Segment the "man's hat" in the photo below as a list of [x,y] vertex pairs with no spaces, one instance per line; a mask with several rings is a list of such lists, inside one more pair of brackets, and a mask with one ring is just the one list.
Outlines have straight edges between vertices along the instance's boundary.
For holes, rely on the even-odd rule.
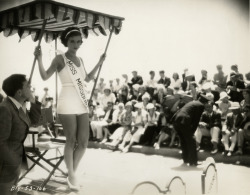
[[236,64],[232,65],[231,64],[231,69],[238,68],[238,65]]
[[150,71],[149,74],[155,74],[155,71]]
[[132,107],[132,103],[133,102],[129,101],[125,104],[125,107],[129,106]]
[[135,104],[134,107],[137,108],[142,109],[143,105],[143,103],[141,102],[139,102]]
[[202,102],[209,102],[210,101],[209,97],[205,96],[207,95],[201,94],[200,95],[199,100]]
[[138,72],[134,70],[133,72],[132,70],[132,73],[136,73]]
[[239,109],[240,108],[240,104],[237,102],[231,102],[231,106],[228,108],[231,110]]
[[154,104],[152,103],[148,103],[146,107],[147,109],[151,109],[155,108]]
[[164,72],[166,71],[163,70],[159,71],[159,73],[166,73]]

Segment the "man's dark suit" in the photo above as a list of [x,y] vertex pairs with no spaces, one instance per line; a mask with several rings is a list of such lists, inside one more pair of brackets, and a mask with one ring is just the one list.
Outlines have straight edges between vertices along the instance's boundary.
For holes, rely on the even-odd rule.
[[234,117],[233,113],[228,113],[226,118],[226,122],[227,130],[231,131],[233,128],[234,126],[237,130],[239,129],[244,118],[243,117],[241,113],[237,114],[235,122],[234,121]]
[[[230,96],[230,100],[233,101],[238,102],[240,103],[244,98],[242,92],[243,91],[230,90],[230,91],[228,95]],[[229,81],[228,81],[226,85],[229,86],[234,86],[237,90],[244,89],[245,89],[245,86],[244,81],[238,80],[236,82],[232,82],[231,80]]]
[[[21,107],[19,110],[18,110],[15,104],[7,97],[0,105],[0,184],[7,183],[13,183],[17,181],[19,176],[22,163],[26,163],[26,158],[25,156],[23,143],[27,135],[29,127],[31,124],[31,122],[27,111],[27,114],[25,114]],[[42,105],[38,104],[32,104],[32,108],[36,107],[35,111],[36,110],[41,113],[40,106]],[[33,113],[28,113],[31,115]]]
[[196,142],[194,138],[194,134],[196,130],[200,120],[200,118],[204,110],[204,105],[199,101],[195,101],[187,103],[184,107],[183,107],[174,115],[173,120],[174,129],[176,130],[180,138],[182,151],[182,156],[184,163],[188,163],[191,165],[197,165],[197,161]]
[[212,112],[212,116],[209,116],[211,115],[207,112],[203,112],[203,113],[200,120],[201,122],[205,122],[208,126],[207,125],[207,129],[210,129],[214,127],[217,127],[221,129],[222,127],[221,118],[221,114],[217,112],[213,111]]
[[171,83],[171,82],[170,78],[166,77],[162,78],[160,78],[160,80],[156,83],[161,84],[163,84],[165,87],[166,89]]

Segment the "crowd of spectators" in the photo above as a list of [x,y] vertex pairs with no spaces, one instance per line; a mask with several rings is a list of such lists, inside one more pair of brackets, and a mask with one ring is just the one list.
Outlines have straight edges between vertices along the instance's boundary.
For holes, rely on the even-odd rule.
[[137,71],[132,71],[132,77],[131,81],[126,74],[122,75],[124,82],[121,82],[119,78],[105,82],[103,78],[100,78],[94,93],[90,106],[90,140],[99,142],[107,145],[110,149],[114,150],[118,149],[124,152],[129,152],[132,145],[137,144],[154,147],[156,150],[162,147],[179,147],[180,143],[172,124],[172,116],[188,102],[197,100],[201,94],[206,95],[210,100],[201,116],[199,125],[195,133],[195,137],[197,145],[197,150],[210,148],[212,155],[221,151],[224,156],[231,156],[234,152],[239,155],[244,153],[250,141],[250,82],[249,73],[244,75],[238,71],[238,65],[232,65],[230,74],[224,73],[222,65],[216,65],[217,73],[209,80],[207,70],[201,70],[201,78],[197,80],[186,68],[183,74],[173,73],[172,78],[166,76],[164,70],[159,71],[159,80],[154,79],[156,75],[155,71],[150,71],[148,80],[144,81]]

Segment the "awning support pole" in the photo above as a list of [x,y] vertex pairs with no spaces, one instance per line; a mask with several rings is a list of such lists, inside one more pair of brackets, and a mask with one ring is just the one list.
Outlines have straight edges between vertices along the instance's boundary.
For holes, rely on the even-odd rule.
[[[94,91],[96,87],[97,82],[100,74],[101,69],[103,65],[103,63],[102,63],[99,68],[98,71],[98,73],[94,83],[94,86],[93,86],[89,100],[89,103],[91,103]],[[106,56],[107,51],[111,38],[114,31],[114,27],[113,27],[109,35],[109,36],[106,46],[104,53]]]
[[[40,46],[43,35],[47,21],[47,19],[44,19],[42,27],[39,35],[39,39],[38,46]],[[29,82],[30,84],[32,79],[32,78],[36,62],[36,57],[34,57],[33,63],[30,75]]]

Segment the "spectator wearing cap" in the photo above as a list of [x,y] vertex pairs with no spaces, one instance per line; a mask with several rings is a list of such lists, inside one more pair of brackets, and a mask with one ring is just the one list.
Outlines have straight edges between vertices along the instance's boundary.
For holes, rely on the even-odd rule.
[[227,92],[230,97],[231,97],[231,101],[235,101],[240,103],[243,100],[242,89],[245,89],[245,86],[244,81],[243,81],[239,79],[239,75],[237,73],[233,72],[231,72],[230,75],[230,81],[227,82]]
[[132,71],[132,74],[133,76],[130,83],[127,84],[131,87],[135,84],[143,85],[141,84],[143,84],[143,80],[141,76],[139,75],[138,75],[137,71]]
[[[170,108],[166,107],[162,110],[164,111],[160,113],[158,124],[158,128],[160,129],[159,137],[157,142],[155,142],[154,147],[156,149],[160,149],[161,144],[166,140],[171,137],[173,129],[173,127],[171,123],[170,123],[172,116],[172,114]],[[169,146],[172,147],[174,143],[174,139],[171,139]]]
[[110,138],[112,141],[112,142],[108,144],[108,147],[113,150],[117,149],[118,145],[122,142],[125,135],[127,131],[129,131],[131,129],[132,119],[132,104],[131,102],[127,102],[125,106],[125,112],[122,113],[120,121],[121,127],[120,127],[114,131],[114,132],[110,137]]
[[[132,146],[133,145],[137,143],[139,143],[141,137],[144,133],[145,129],[145,125],[147,122],[147,116],[148,112],[141,108],[143,107],[143,106],[141,102],[139,102],[135,104],[135,108],[136,110],[133,115],[132,123],[132,127],[131,131],[127,131],[122,143],[119,147],[124,153],[128,152]],[[126,145],[127,143],[127,147]]]
[[104,89],[106,86],[106,84],[104,82],[104,78],[100,78],[99,80],[99,84],[98,82],[96,89],[97,88],[102,95],[104,93]]
[[218,106],[218,110],[221,114],[221,119],[223,124],[224,123],[226,119],[227,114],[230,112],[229,107],[231,107],[231,103],[233,102],[229,101],[230,97],[225,91],[223,91],[220,93],[220,97],[219,100],[215,102]]
[[[224,150],[223,155],[231,156],[235,148],[237,141],[237,137],[238,131],[243,120],[243,117],[240,110],[240,104],[237,102],[232,102],[231,107],[229,108],[232,112],[227,114],[226,119],[225,125],[223,126],[222,133],[222,140],[221,140],[224,146]],[[229,146],[230,144],[230,148]]]
[[201,116],[204,110],[204,105],[206,105],[209,100],[208,99],[205,95],[201,94],[198,100],[197,101],[193,101],[186,104],[180,109],[175,113],[172,119],[174,128],[179,136],[181,144],[182,153],[182,157],[185,164],[189,164],[191,166],[197,166],[197,159],[196,142],[194,138],[194,134],[198,126],[200,119]]
[[240,155],[243,154],[243,150],[244,142],[247,141],[249,142],[250,140],[250,105],[246,105],[244,111],[243,109],[244,113],[243,118],[244,118],[240,126],[240,128],[238,132],[238,138],[237,136],[238,145],[238,149],[236,153],[236,154]]
[[105,86],[103,92],[103,93],[100,97],[99,101],[100,103],[100,107],[104,109],[105,111],[105,109],[108,105],[108,102],[112,102],[114,105],[116,101],[116,98],[114,94],[115,93],[112,93],[110,88],[107,86]]
[[149,93],[152,97],[154,93],[156,88],[157,88],[157,81],[155,79],[155,71],[150,71],[149,74],[150,74],[150,78],[147,82],[146,85],[148,94]]
[[236,73],[237,73],[238,76],[240,80],[244,81],[244,79],[243,74],[240,73],[238,69],[238,65],[236,64],[232,65],[231,66],[231,70]]
[[104,137],[101,143],[106,143],[108,141],[108,137],[114,133],[114,131],[120,127],[121,127],[121,115],[123,114],[124,110],[124,105],[123,103],[119,103],[117,106],[117,110],[116,108],[113,112],[112,119],[112,121],[105,126],[103,128],[104,133]]
[[219,65],[216,66],[218,72],[214,74],[213,81],[213,83],[217,86],[216,89],[219,92],[224,91],[226,88],[227,79],[227,75],[224,74],[223,70],[223,66],[219,64]]
[[145,131],[141,138],[141,140],[140,142],[144,145],[150,145],[152,146],[154,142],[153,142],[155,138],[156,134],[160,133],[158,131],[157,125],[158,127],[158,122],[160,113],[155,110],[155,106],[151,103],[148,103],[146,107],[146,108],[148,111],[147,119],[147,123],[145,125]]
[[204,83],[209,82],[211,81],[208,79],[207,70],[201,70],[201,74],[202,76],[199,82],[198,83],[201,87]]
[[159,71],[160,78],[157,83],[160,84],[162,84],[166,87],[164,88],[168,88],[169,85],[170,87],[171,82],[170,78],[166,77],[165,75],[165,71],[164,70],[160,70],[162,71]]
[[244,109],[246,105],[250,105],[250,84],[247,84],[246,88],[241,91],[243,91],[242,94],[244,99],[240,102],[241,108]]
[[205,105],[205,111],[202,113],[200,121],[197,129],[195,133],[196,140],[197,146],[197,150],[199,150],[202,137],[204,136],[208,136],[212,138],[211,141],[213,145],[213,149],[210,154],[214,154],[218,152],[218,146],[220,131],[222,127],[221,120],[221,114],[213,110],[213,104],[214,103],[210,102],[209,103]]

